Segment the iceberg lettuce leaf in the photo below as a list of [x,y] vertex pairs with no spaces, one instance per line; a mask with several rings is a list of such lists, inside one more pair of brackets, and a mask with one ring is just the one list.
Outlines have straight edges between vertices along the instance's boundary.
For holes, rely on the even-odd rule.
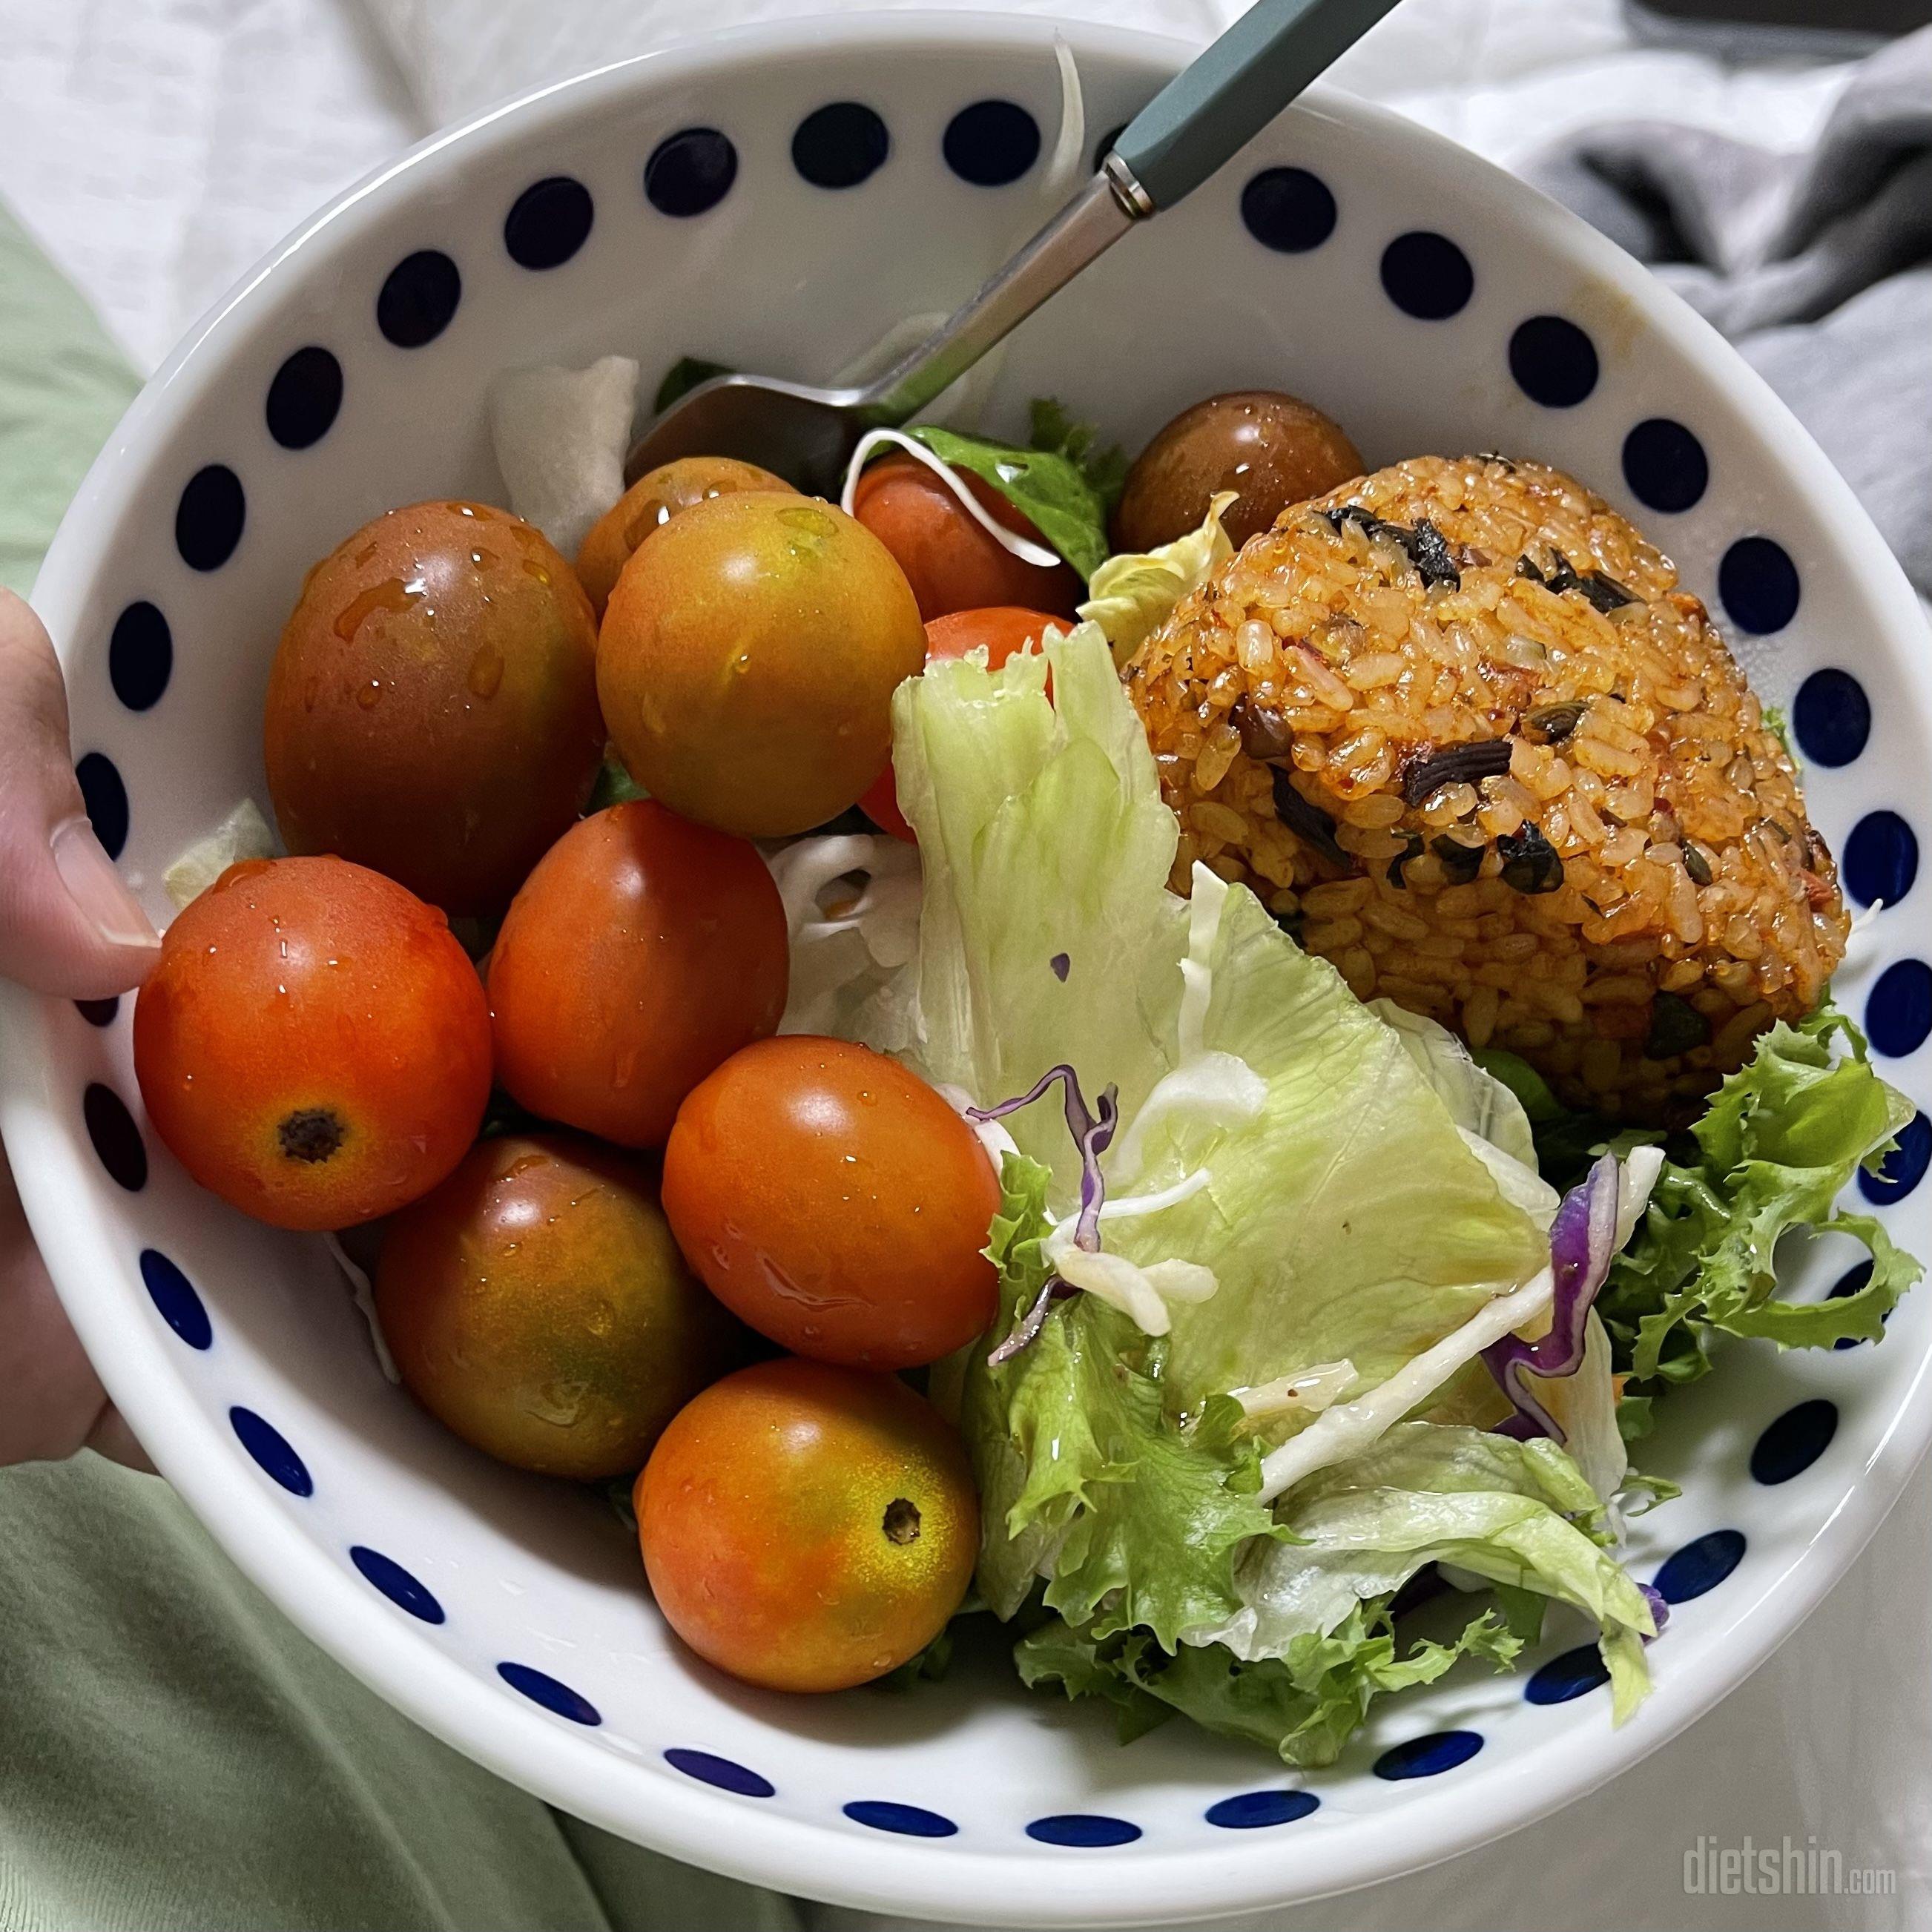
[[1222,518],[1236,500],[1236,493],[1226,490],[1214,496],[1206,518],[1199,528],[1147,553],[1120,553],[1108,558],[1090,576],[1088,599],[1077,608],[1081,618],[1097,623],[1107,638],[1115,664],[1124,666],[1145,640],[1169,616],[1183,598],[1234,555],[1235,548],[1222,526]]
[[1651,1610],[1637,1587],[1604,1546],[1612,1538],[1606,1508],[1567,1453],[1548,1439],[1517,1440],[1479,1430],[1414,1421],[1399,1425],[1364,1454],[1316,1472],[1284,1496],[1276,1513],[1288,1537],[1244,1551],[1236,1574],[1243,1608],[1225,1623],[1186,1633],[1188,1642],[1224,1644],[1234,1656],[1252,1659],[1285,1654],[1298,1639],[1338,1628],[1362,1602],[1389,1597],[1426,1563],[1443,1562],[1504,1586],[1570,1604],[1597,1622],[1619,1720],[1640,1701],[1648,1683],[1640,1640],[1654,1632]]

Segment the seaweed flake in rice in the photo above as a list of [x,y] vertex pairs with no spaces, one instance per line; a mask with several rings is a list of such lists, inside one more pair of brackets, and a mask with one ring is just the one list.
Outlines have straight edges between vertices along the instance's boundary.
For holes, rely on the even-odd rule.
[[1174,880],[1184,890],[1194,861],[1246,884],[1363,998],[1385,996],[1531,1060],[1568,1102],[1638,1121],[1681,1119],[1773,1022],[1809,1012],[1842,956],[1849,925],[1830,854],[1806,818],[1795,768],[1700,601],[1679,589],[1672,563],[1598,496],[1546,465],[1492,458],[1411,459],[1285,513],[1187,599],[1142,646],[1126,673],[1182,831]]

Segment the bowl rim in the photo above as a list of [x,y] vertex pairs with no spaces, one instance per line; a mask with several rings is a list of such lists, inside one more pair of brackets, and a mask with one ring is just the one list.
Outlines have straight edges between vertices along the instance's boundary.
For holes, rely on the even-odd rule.
[[[1635,1765],[1727,1696],[1802,1622],[1876,1531],[1932,1439],[1932,1351],[1923,1356],[1850,1496],[1816,1529],[1778,1579],[1728,1623],[1716,1662],[1693,1680],[1666,1677],[1630,1724],[1588,1737],[1554,1777],[1540,1754],[1488,1770],[1480,1787],[1444,1784],[1403,1804],[1399,1831],[1379,1812],[1340,1819],[1306,1839],[1066,1858],[881,1840],[860,1846],[820,1822],[747,1810],[741,1799],[665,1774],[643,1808],[612,1804],[609,1752],[547,1715],[502,1695],[374,1598],[296,1524],[268,1485],[236,1476],[241,1455],[175,1377],[146,1372],[152,1336],[118,1315],[128,1264],[99,1222],[69,1210],[94,1179],[55,1088],[48,1018],[58,1003],[0,985],[0,1124],[28,1220],[62,1300],[110,1395],[161,1472],[235,1563],[297,1627],[376,1693],[442,1740],[532,1795],[626,1838],[745,1881],[866,1909],[992,1924],[1120,1924],[1196,1920],[1316,1898],[1420,1870],[1545,1818]],[[156,372],[108,440],[64,517],[35,585],[34,602],[57,638],[71,627],[98,563],[96,532],[124,511],[148,452],[217,379],[226,340],[245,334],[261,292],[307,245],[392,206],[498,142],[539,136],[552,121],[798,51],[1043,52],[1060,38],[1080,51],[1177,68],[1195,51],[1189,42],[1138,31],[1024,16],[964,12],[862,14],[739,27],[616,62],[518,95],[430,136],[344,191],[275,247],[220,298]],[[1708,324],[1612,242],[1523,182],[1401,116],[1318,86],[1303,98],[1302,110],[1422,154],[1449,194],[1511,204],[1511,220],[1635,305],[1698,378],[1776,440],[1825,536],[1863,579],[1901,674],[1932,704],[1922,614],[1900,568],[1846,484],[1767,385]]]

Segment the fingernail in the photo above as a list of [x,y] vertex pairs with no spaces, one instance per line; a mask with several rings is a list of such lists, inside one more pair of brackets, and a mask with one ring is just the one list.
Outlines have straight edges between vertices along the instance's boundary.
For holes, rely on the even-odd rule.
[[81,912],[106,941],[116,946],[152,949],[160,945],[158,934],[98,841],[87,818],[77,815],[56,826],[50,840],[55,865],[62,880]]

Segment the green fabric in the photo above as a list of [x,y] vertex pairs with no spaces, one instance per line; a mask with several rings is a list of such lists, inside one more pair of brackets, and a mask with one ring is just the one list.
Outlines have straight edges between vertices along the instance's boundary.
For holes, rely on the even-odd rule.
[[798,1922],[789,1903],[679,1865],[561,1816],[451,1751],[380,1701],[296,1632],[220,1553],[165,1484],[88,1455],[0,1472],[0,1928],[11,1932],[395,1932],[420,1927],[464,1932],[646,1932],[650,1928],[784,1932]]
[[[405,1932],[446,1928],[461,1932],[794,1932],[801,1919],[791,1902],[685,1868],[559,1814],[460,1757],[388,1708],[298,1634],[224,1558],[164,1484],[84,1454],[68,1462],[0,1470],[0,1932]],[[139,384],[77,296],[0,209],[0,578],[25,590],[70,493]]]
[[78,292],[56,272],[3,206],[0,206],[0,582],[24,596],[63,512],[98,450],[141,385]]

